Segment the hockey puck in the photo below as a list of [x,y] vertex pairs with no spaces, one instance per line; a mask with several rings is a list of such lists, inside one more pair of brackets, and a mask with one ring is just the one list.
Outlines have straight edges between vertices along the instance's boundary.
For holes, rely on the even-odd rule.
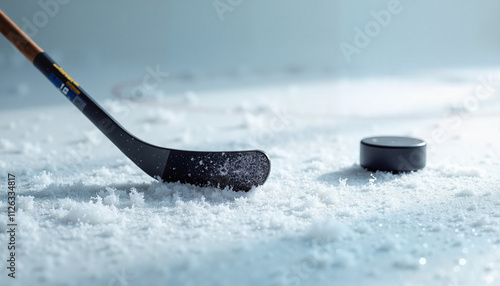
[[365,168],[372,171],[385,171],[397,173],[415,171],[424,168],[426,164],[426,142],[420,139],[408,137],[386,136],[382,136],[378,137],[371,137],[361,140],[360,149],[360,165]]

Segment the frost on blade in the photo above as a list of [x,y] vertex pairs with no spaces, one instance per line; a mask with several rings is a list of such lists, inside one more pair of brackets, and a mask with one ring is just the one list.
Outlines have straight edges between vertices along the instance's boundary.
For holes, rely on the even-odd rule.
[[173,152],[170,154],[163,178],[166,182],[178,182],[191,184],[199,186],[209,186],[222,188],[229,187],[236,191],[241,190],[248,191],[254,186],[262,185],[265,181],[269,173],[270,169],[269,161],[266,155],[257,151],[245,151],[241,152]]
[[216,176],[225,177],[228,182],[232,183],[236,186],[254,186],[262,184],[266,179],[269,172],[268,163],[266,156],[260,153],[251,153],[249,154],[241,154],[235,157],[230,157],[225,160],[222,166],[218,167],[217,172],[214,177]]

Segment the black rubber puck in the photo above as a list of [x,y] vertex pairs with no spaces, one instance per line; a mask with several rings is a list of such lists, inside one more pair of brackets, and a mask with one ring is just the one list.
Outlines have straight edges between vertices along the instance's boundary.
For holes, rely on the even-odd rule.
[[361,140],[360,149],[360,165],[365,168],[372,171],[387,171],[397,173],[415,171],[424,168],[426,164],[426,142],[420,139],[408,137],[386,136],[382,136],[378,137],[371,137]]

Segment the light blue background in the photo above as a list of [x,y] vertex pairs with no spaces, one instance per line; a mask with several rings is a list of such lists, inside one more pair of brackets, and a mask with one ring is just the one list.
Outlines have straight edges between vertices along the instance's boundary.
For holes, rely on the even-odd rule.
[[[485,66],[494,66],[500,64],[500,0],[423,0],[419,1],[401,0],[402,12],[392,17],[390,24],[381,31],[360,54],[353,55],[351,63],[347,62],[339,46],[342,42],[353,43],[355,26],[361,28],[374,19],[370,12],[385,9],[391,0],[355,1],[313,0],[243,0],[221,20],[211,0],[197,1],[174,0],[170,1],[87,1],[67,0],[67,4],[59,5],[59,10],[32,38],[66,69],[79,71],[81,77],[92,83],[92,74],[109,75],[119,68],[123,73],[118,76],[144,74],[144,67],[159,64],[163,70],[173,73],[192,71],[204,72],[245,70],[264,71],[278,71],[282,69],[294,69],[310,71],[327,71],[334,75],[346,76],[392,74],[399,74],[414,70]],[[0,6],[18,25],[25,26],[24,17],[32,22],[37,12],[44,11],[38,1],[10,1],[2,0]],[[23,72],[28,64],[5,40],[0,40],[0,74]]]

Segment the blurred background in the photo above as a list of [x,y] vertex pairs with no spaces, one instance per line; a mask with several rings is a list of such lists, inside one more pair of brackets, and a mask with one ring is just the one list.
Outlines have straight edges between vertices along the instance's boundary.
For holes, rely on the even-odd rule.
[[[500,17],[500,2],[496,0],[424,0],[420,1],[402,0],[345,1],[333,0],[282,0],[266,1],[262,0],[152,1],[87,1],[65,0],[9,1],[3,0],[0,7],[44,49],[89,91],[93,86],[109,88],[127,78],[140,78],[145,72],[145,68],[159,66],[161,71],[170,73],[170,80],[192,80],[197,82],[172,84],[171,88],[219,88],[227,84],[238,85],[266,83],[287,80],[297,81],[324,78],[403,75],[437,69],[454,69],[498,66],[500,62]],[[29,90],[52,89],[38,73],[6,40],[0,40],[0,94],[25,93]]]

